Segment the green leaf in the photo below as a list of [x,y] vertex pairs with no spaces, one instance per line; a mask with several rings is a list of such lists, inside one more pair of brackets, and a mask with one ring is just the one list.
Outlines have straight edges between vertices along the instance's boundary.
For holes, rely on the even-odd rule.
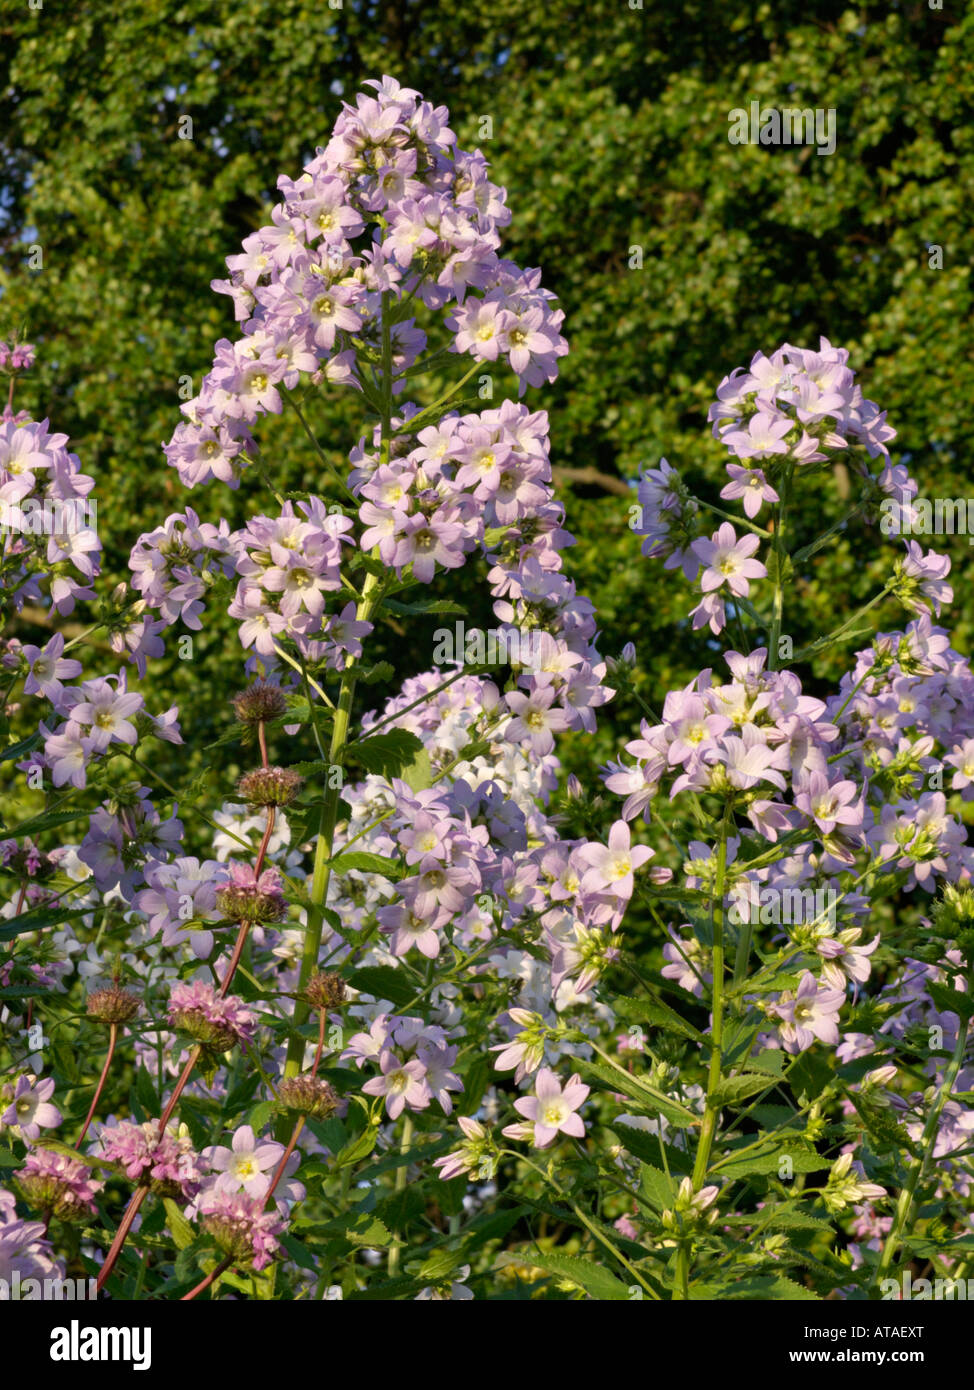
[[666,1160],[671,1170],[680,1176],[688,1175],[692,1170],[692,1156],[665,1143],[661,1145],[659,1136],[651,1134],[647,1131],[617,1120],[611,1123],[610,1128],[627,1151],[647,1165],[652,1166],[661,1161],[661,1147],[666,1156]]
[[0,940],[8,940],[18,935],[71,921],[76,921],[87,915],[89,910],[62,908],[38,908],[5,920],[0,930]]
[[761,1212],[761,1224],[769,1230],[801,1230],[805,1229],[823,1231],[834,1233],[835,1228],[832,1222],[813,1215],[804,1208],[784,1205],[781,1210],[772,1217],[767,1217],[766,1210]]
[[537,1251],[527,1251],[517,1254],[504,1254],[496,1261],[495,1269],[511,1264],[522,1265],[528,1263],[559,1279],[571,1282],[598,1301],[630,1301],[629,1287],[616,1278],[610,1271],[592,1261],[571,1255],[562,1255]]
[[642,1194],[658,1212],[673,1207],[676,1194],[673,1182],[665,1173],[651,1164],[643,1162],[640,1165],[640,1185]]
[[357,681],[367,684],[382,682],[387,682],[393,679],[395,675],[395,669],[389,661],[382,661],[366,669],[358,670]]
[[779,558],[778,552],[774,548],[769,548],[764,561],[767,571],[767,576],[772,584],[784,584],[794,575],[794,567],[789,556],[785,555]]
[[414,1184],[396,1191],[376,1204],[374,1213],[394,1232],[403,1232],[425,1212],[426,1204],[425,1198]]
[[28,835],[32,836],[50,828],[88,817],[91,813],[83,808],[67,811],[55,811],[42,813],[16,826],[3,831],[5,837],[18,839]]
[[792,1172],[796,1174],[816,1172],[830,1167],[829,1161],[811,1150],[778,1148],[774,1152],[761,1155],[745,1155],[737,1159],[730,1158],[712,1166],[711,1173],[721,1178],[735,1179],[759,1176],[777,1175],[780,1169],[781,1160],[786,1157],[790,1160]]
[[799,1098],[803,1095],[810,1101],[818,1097],[833,1078],[833,1073],[827,1062],[812,1049],[800,1055],[790,1066],[787,1073],[788,1084],[794,1095]]
[[405,1005],[418,992],[403,971],[390,966],[368,966],[354,971],[346,978],[346,982],[358,991],[372,995],[377,999],[388,998],[394,1005]]
[[247,1122],[257,1136],[265,1128],[276,1113],[277,1108],[273,1101],[263,1101],[251,1109],[247,1117]]
[[36,732],[0,751],[0,762],[17,759],[29,753],[41,743],[41,734]]
[[163,1199],[167,1217],[167,1223],[178,1249],[182,1250],[190,1246],[196,1237],[194,1230],[172,1198],[167,1197]]
[[674,1010],[660,1000],[621,997],[613,1000],[613,1008],[622,1018],[634,1020],[675,1033],[690,1039],[699,1044],[709,1046],[709,1041],[705,1035],[685,1020]]
[[756,1075],[744,1073],[740,1075],[725,1078],[714,1091],[715,1103],[720,1106],[736,1104],[750,1096],[767,1090],[775,1082],[766,1075],[762,1074]]
[[310,1270],[316,1271],[318,1266],[316,1257],[295,1236],[283,1233],[277,1237],[284,1248],[299,1267]]
[[0,1168],[4,1168],[8,1169],[21,1167],[23,1160],[18,1158],[12,1152],[4,1148],[0,1147]]
[[138,1101],[148,1115],[152,1115],[158,1113],[160,1109],[160,1099],[156,1088],[144,1064],[140,1064],[136,1077],[135,1090]]
[[617,1071],[609,1067],[579,1059],[578,1064],[585,1072],[599,1081],[603,1088],[620,1093],[637,1102],[639,1107],[650,1115],[661,1114],[678,1128],[688,1128],[699,1123],[700,1118],[684,1107],[677,1101],[662,1097],[640,1084],[635,1077]]
[[813,1291],[782,1275],[755,1275],[718,1285],[691,1284],[689,1290],[691,1300],[711,1300],[718,1296],[721,1300],[772,1301],[821,1301]]
[[388,777],[395,777],[412,762],[424,746],[421,740],[408,730],[393,728],[355,742],[347,746],[346,752],[353,754],[368,772]]
[[382,1221],[371,1213],[357,1212],[351,1215],[344,1215],[324,1223],[312,1218],[298,1218],[292,1223],[294,1227],[320,1235],[341,1235],[357,1246],[378,1248],[387,1246],[393,1243],[394,1237]]
[[930,982],[927,989],[939,1012],[952,1012],[968,1023],[974,1017],[974,996],[956,990],[937,982]]
[[466,609],[461,605],[449,600],[421,601],[406,603],[389,598],[384,601],[384,606],[393,612],[408,615],[436,614],[449,615],[465,615]]
[[485,550],[493,550],[501,543],[511,528],[507,525],[499,526],[485,529],[483,540]]
[[384,1156],[361,1169],[357,1176],[359,1181],[370,1181],[383,1173],[414,1164],[427,1162],[448,1152],[458,1146],[459,1141],[456,1135],[448,1135],[437,1139],[433,1142],[415,1146],[404,1153],[395,1152]]
[[424,747],[416,756],[412,763],[402,771],[401,777],[413,791],[421,791],[430,788],[434,779],[428,750]]
[[367,873],[379,874],[391,880],[395,881],[404,876],[404,867],[398,861],[387,859],[372,853],[361,851],[354,851],[338,855],[328,861],[334,873],[343,874],[355,870]]
[[334,1165],[336,1170],[357,1163],[367,1156],[374,1150],[378,1137],[378,1127],[370,1125],[359,1135],[348,1143],[334,1158]]
[[768,1048],[762,1050],[757,1056],[748,1058],[747,1067],[750,1072],[758,1072],[777,1077],[783,1076],[786,1054],[780,1049]]

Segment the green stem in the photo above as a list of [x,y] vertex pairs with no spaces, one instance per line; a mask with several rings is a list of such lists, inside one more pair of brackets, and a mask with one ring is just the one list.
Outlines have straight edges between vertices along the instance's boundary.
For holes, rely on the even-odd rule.
[[769,670],[777,670],[779,662],[778,651],[782,625],[784,594],[785,531],[786,513],[790,495],[792,476],[792,465],[787,463],[780,482],[780,498],[773,540],[773,547],[777,562],[776,567],[772,622],[769,639],[768,666]]
[[[724,991],[724,888],[726,875],[728,830],[732,813],[732,803],[728,800],[722,820],[716,873],[711,903],[713,973],[711,1047],[704,1113],[692,1177],[692,1190],[697,1193],[702,1187],[708,1171],[711,1153],[719,1119],[720,1107],[715,1098],[722,1079],[722,1062]],[[687,1242],[680,1244],[677,1261],[678,1288],[675,1296],[684,1298],[688,1296],[690,1254]]]
[[876,1271],[875,1282],[878,1287],[888,1271],[909,1223],[917,1188],[931,1160],[936,1141],[941,1113],[963,1064],[967,1043],[967,1028],[965,1019],[958,1019],[958,1038],[941,1086],[930,1109],[921,1139],[922,1149],[920,1156],[914,1160],[905,1186],[899,1194],[893,1224],[884,1246]]
[[[297,993],[302,995],[317,965],[324,922],[324,909],[331,873],[330,863],[341,787],[328,785],[323,799],[319,820],[308,912]],[[350,657],[341,681],[338,704],[335,711],[329,753],[329,763],[340,765],[347,738],[357,674],[355,659]],[[310,1015],[310,1005],[301,997],[295,1003],[292,1034],[289,1042],[284,1074],[285,1078],[294,1076],[301,1070],[305,1043],[298,1031]],[[362,599],[356,610],[356,621],[368,621],[380,597],[381,582],[370,573],[364,583]]]
[[[399,1271],[401,1246],[399,1240],[399,1234],[397,1230],[393,1232],[394,1242],[390,1247],[388,1257],[388,1273],[390,1278],[396,1277]],[[400,1147],[400,1155],[407,1154],[411,1144],[413,1133],[413,1122],[411,1114],[407,1113],[404,1118]],[[407,1166],[396,1168],[394,1190],[397,1194],[404,1191],[407,1183],[408,1170]]]

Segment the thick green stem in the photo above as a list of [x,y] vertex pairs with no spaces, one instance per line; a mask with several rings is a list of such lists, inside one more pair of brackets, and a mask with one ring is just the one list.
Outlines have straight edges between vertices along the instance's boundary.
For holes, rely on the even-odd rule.
[[[394,1232],[395,1242],[390,1247],[388,1257],[388,1271],[390,1278],[394,1278],[398,1274],[400,1263],[400,1247],[398,1230]],[[400,1147],[400,1154],[407,1154],[412,1141],[413,1131],[413,1123],[412,1116],[407,1113],[404,1118]],[[406,1165],[396,1169],[394,1191],[398,1193],[405,1190],[408,1173]]]
[[[299,977],[298,994],[303,993],[317,965],[324,922],[324,909],[331,873],[330,863],[341,788],[329,784],[323,798],[319,820],[306,929]],[[354,658],[350,658],[342,678],[339,697],[334,717],[329,754],[331,764],[339,765],[346,745],[357,674]],[[296,1003],[293,1018],[294,1031],[289,1042],[284,1075],[291,1078],[301,1070],[305,1045],[304,1040],[296,1031],[308,1020],[311,1007],[302,997]],[[363,588],[363,597],[356,610],[356,621],[368,621],[378,600],[379,579],[369,573]]]
[[[732,802],[728,801],[722,821],[715,882],[711,901],[713,978],[712,999],[711,1053],[709,1062],[705,1106],[692,1177],[692,1188],[696,1193],[702,1188],[707,1174],[721,1109],[716,1096],[722,1080],[722,1061],[724,998],[724,895],[727,861],[727,844]],[[679,1299],[688,1297],[690,1257],[689,1240],[680,1243],[677,1260],[677,1286],[674,1296]]]

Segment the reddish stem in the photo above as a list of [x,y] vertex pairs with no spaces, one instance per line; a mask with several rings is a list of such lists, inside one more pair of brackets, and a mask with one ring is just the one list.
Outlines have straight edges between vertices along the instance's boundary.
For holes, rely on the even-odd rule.
[[[132,1220],[148,1189],[141,1188],[136,1191],[114,1239],[111,1251],[99,1277],[99,1289],[107,1278],[125,1241]],[[162,1136],[202,1051],[201,1045],[196,1045],[192,1050],[159,1121],[158,1134]],[[220,996],[225,997],[239,962],[250,926],[245,920],[240,926],[228,969],[220,989]],[[259,877],[274,825],[276,812],[274,807],[268,807],[266,824],[255,868],[255,878]],[[264,768],[268,766],[263,721],[258,726]],[[284,1159],[288,1158],[303,1125],[303,1118]]]
[[286,1165],[296,1145],[305,1124],[305,1116],[301,1115],[297,1122],[289,1142],[275,1172],[270,1186],[266,1194],[265,1203],[270,1201],[277,1186],[284,1173]]
[[268,755],[266,741],[265,725],[263,720],[258,721],[258,737],[263,768],[267,769],[269,765]]
[[190,1291],[182,1297],[180,1301],[190,1301],[207,1288],[232,1264],[232,1256],[227,1256],[197,1285]]
[[171,1117],[179,1098],[189,1079],[193,1069],[202,1051],[201,1045],[197,1044],[192,1050],[159,1122],[158,1133],[162,1136]]
[[261,873],[270,838],[274,827],[276,816],[276,808],[272,806],[267,808],[267,819],[263,836],[259,850],[255,868],[255,879],[259,878]]
[[319,1036],[311,1074],[314,1078],[317,1074],[323,1050],[326,1019],[326,1014],[323,1009],[319,1011]]
[[147,1186],[140,1186],[134,1192],[116,1233],[110,1249],[96,1281],[96,1291],[100,1291],[109,1277],[120,1253],[132,1224],[146,1195],[149,1190]]
[[250,926],[250,922],[244,921],[240,926],[227,972],[219,992],[221,998],[225,997],[232,979],[240,960]]
[[111,1023],[110,1028],[109,1046],[101,1074],[84,1125],[75,1145],[76,1150],[80,1148],[91,1122],[100,1099],[107,1076],[113,1057],[117,1040],[117,1024]]

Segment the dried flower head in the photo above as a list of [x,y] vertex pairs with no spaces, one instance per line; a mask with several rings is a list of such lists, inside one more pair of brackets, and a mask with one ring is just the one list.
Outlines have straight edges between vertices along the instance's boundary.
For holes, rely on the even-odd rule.
[[274,719],[284,714],[287,707],[286,698],[279,686],[259,680],[232,698],[237,719],[244,724],[254,724]]
[[281,1106],[285,1109],[319,1119],[327,1118],[336,1108],[339,1102],[339,1097],[331,1085],[322,1079],[309,1074],[286,1079],[282,1081],[278,1090],[278,1096]]
[[282,807],[291,803],[299,791],[303,781],[301,776],[289,769],[275,766],[255,769],[242,776],[238,784],[238,794],[248,805],[258,807]]
[[106,1024],[116,1025],[128,1022],[137,1014],[142,1005],[139,996],[132,991],[121,988],[116,982],[102,988],[94,990],[88,995],[86,1006],[88,1015],[93,1018]]

